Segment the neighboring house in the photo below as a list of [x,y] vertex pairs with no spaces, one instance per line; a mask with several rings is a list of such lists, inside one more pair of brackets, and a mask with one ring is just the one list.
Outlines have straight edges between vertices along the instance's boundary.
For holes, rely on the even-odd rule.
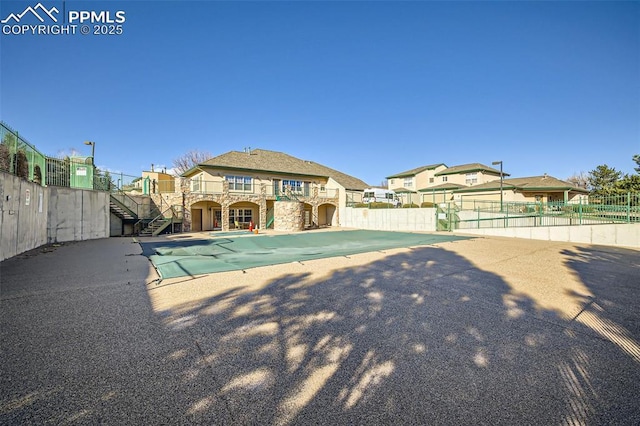
[[427,165],[409,170],[386,177],[388,184],[388,189],[393,190],[397,193],[408,192],[415,192],[422,188],[426,187],[430,185],[435,185],[435,174],[446,169],[448,167],[444,164],[440,163],[440,164]]
[[386,177],[388,185],[388,189],[393,190],[399,197],[404,204],[419,203],[423,201],[417,196],[419,189],[435,185],[435,174],[446,169],[446,165],[442,163],[437,164],[427,165],[402,172]]
[[[540,176],[504,179],[502,183],[503,202],[541,202],[545,203],[564,202],[577,202],[587,197],[589,190],[577,187],[570,183],[545,174]],[[467,207],[465,200],[488,201],[500,201],[500,179],[485,183],[458,189],[453,191],[454,201],[461,206]]]
[[[135,194],[140,194],[147,195],[151,194],[170,193],[175,192],[175,176],[166,172],[166,168],[159,172],[154,170],[153,163],[150,171],[142,171],[142,177],[134,178],[128,185],[123,184],[125,191]],[[119,181],[118,186],[122,185]]]
[[[488,166],[478,163],[467,164],[448,167],[442,163],[438,163],[413,169],[387,177],[389,188],[393,190],[400,195],[404,203],[420,204],[424,202],[439,202],[452,200],[454,191],[464,188],[500,179],[500,171]],[[503,176],[509,176],[506,172]]]
[[300,202],[303,207],[304,223],[305,227],[328,226],[340,226],[340,210],[346,207],[347,195],[351,192],[361,193],[368,185],[361,180],[317,163],[297,158],[284,153],[259,149],[241,151],[231,151],[201,163],[182,174],[183,182],[182,188],[175,190],[182,193],[182,203],[185,213],[184,230],[199,231],[221,229],[232,229],[237,226],[245,227],[251,222],[262,229],[273,227],[274,203],[284,200]]

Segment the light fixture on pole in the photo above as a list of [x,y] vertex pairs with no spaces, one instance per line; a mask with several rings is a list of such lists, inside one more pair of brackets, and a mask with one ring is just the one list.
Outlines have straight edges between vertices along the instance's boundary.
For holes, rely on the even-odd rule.
[[503,162],[501,161],[495,161],[491,163],[493,164],[491,165],[500,165],[500,212],[503,212]]
[[95,142],[89,141],[85,141],[84,144],[86,145],[90,145],[92,148],[92,154],[91,156],[92,160],[92,164],[95,168],[95,156],[94,158],[95,152]]

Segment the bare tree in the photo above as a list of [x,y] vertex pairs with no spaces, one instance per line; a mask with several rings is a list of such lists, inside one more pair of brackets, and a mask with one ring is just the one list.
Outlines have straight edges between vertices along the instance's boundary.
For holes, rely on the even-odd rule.
[[197,165],[206,161],[213,157],[209,152],[196,150],[190,150],[184,154],[179,157],[172,160],[174,173],[175,172],[178,176],[185,172]]
[[575,173],[567,179],[567,183],[568,182],[579,188],[588,189],[589,179],[589,174],[583,171],[582,171],[578,173]]

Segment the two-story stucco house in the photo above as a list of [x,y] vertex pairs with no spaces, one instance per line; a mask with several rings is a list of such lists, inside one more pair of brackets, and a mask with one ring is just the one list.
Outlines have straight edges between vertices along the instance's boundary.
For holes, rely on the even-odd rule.
[[368,185],[361,180],[312,161],[303,160],[284,153],[267,150],[256,150],[231,151],[213,158],[196,166],[182,174],[183,182],[182,188],[185,217],[185,230],[198,231],[244,227],[252,222],[261,229],[273,227],[274,221],[288,219],[276,217],[275,202],[284,201],[299,203],[305,227],[328,226],[340,226],[340,211],[346,207],[347,193],[352,192],[361,193]]
[[[386,177],[388,181],[388,188],[393,190],[400,195],[404,203],[410,203],[419,204],[423,202],[438,202],[450,200],[453,196],[453,191],[500,179],[500,171],[488,166],[478,163],[467,164],[448,167],[443,163],[439,163],[420,167]],[[509,176],[505,172],[503,176]]]
[[397,193],[408,193],[415,192],[430,185],[434,185],[435,179],[435,174],[446,169],[447,167],[444,163],[438,163],[440,164],[435,164],[423,166],[392,175],[386,177],[388,189],[395,191]]
[[586,195],[588,191],[561,180],[548,175],[505,179],[509,174],[503,172],[502,179],[500,170],[478,163],[473,163],[449,167],[441,163],[408,170],[388,177],[388,188],[398,193],[404,203],[420,204],[426,202],[436,203],[454,201],[460,205],[466,200],[528,202],[564,202],[573,201]]

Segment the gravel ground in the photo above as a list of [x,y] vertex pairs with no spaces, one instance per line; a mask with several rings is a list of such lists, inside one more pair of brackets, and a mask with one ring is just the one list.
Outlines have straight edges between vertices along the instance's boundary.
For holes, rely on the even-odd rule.
[[[129,238],[111,238],[41,248],[0,263],[0,424],[367,424],[640,424],[640,251],[519,239],[479,238],[427,246],[368,253],[161,281],[135,241]],[[204,233],[167,238],[203,238]]]

